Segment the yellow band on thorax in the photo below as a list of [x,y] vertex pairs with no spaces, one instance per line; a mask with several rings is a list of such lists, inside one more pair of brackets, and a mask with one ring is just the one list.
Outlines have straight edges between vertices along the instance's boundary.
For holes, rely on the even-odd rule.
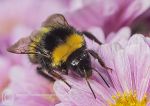
[[73,34],[69,36],[68,36],[65,43],[62,44],[57,46],[52,53],[52,61],[53,59],[52,66],[56,67],[54,66],[58,66],[62,63],[60,62],[65,62],[70,55],[76,50],[77,50],[77,49],[82,47],[84,41],[83,37],[77,34]]

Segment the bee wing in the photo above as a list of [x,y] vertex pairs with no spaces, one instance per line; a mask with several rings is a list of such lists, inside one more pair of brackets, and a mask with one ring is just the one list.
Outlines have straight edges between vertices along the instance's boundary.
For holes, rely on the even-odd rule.
[[[7,51],[12,53],[19,54],[33,54],[35,53],[29,50],[29,46],[32,40],[31,41],[31,36],[28,37],[24,38],[22,38],[17,42],[13,45],[8,48]],[[33,63],[35,64],[38,63],[37,59],[34,57],[29,56],[29,60]]]
[[30,36],[23,38],[22,38],[19,40],[14,44],[7,49],[8,52],[10,52],[18,54],[28,54],[32,53],[29,51],[29,47],[31,42],[34,42],[34,39],[35,37],[40,35],[40,31],[36,30],[32,32]]
[[10,52],[18,54],[28,54],[29,52],[28,47],[31,41],[29,37],[25,37],[27,38],[22,38],[14,44],[7,49],[8,52]]
[[42,27],[50,27],[56,24],[59,24],[68,26],[68,24],[65,18],[62,14],[54,14],[50,16],[42,23]]

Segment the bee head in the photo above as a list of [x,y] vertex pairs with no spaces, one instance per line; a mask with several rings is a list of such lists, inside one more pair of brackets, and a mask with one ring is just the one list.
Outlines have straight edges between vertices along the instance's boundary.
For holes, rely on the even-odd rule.
[[90,77],[92,75],[91,64],[90,58],[87,52],[81,52],[80,55],[79,54],[76,58],[75,56],[74,58],[71,62],[71,70],[72,68],[74,72],[82,77]]

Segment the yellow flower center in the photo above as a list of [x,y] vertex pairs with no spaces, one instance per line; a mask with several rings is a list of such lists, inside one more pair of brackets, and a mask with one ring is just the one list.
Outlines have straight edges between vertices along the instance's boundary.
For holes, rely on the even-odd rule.
[[127,92],[129,93],[126,92],[122,94],[121,93],[117,93],[117,95],[113,96],[112,97],[115,102],[116,103],[109,103],[109,106],[146,106],[147,102],[148,104],[148,99],[146,95],[144,96],[143,97],[140,101],[139,99],[138,101],[136,92]]

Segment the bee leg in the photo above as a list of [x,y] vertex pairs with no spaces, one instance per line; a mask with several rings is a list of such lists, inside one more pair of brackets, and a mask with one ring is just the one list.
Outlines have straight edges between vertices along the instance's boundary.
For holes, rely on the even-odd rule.
[[68,70],[67,69],[63,69],[61,70],[62,74],[67,75],[68,75]]
[[37,73],[44,77],[44,78],[48,79],[53,82],[56,80],[54,78],[50,76],[45,73],[43,68],[41,67],[37,67]]
[[104,68],[108,70],[111,70],[112,72],[112,69],[106,66],[104,62],[103,61],[95,51],[91,50],[87,50],[87,52],[91,54],[95,59],[98,59],[99,64]]
[[83,70],[85,74],[85,78],[86,82],[88,85],[95,99],[96,99],[96,96],[88,80],[88,78],[87,74],[85,70]]
[[49,75],[50,74],[57,79],[61,80],[68,86],[69,86],[70,89],[71,87],[71,85],[66,81],[65,80],[61,75],[53,71],[49,71]]
[[110,87],[106,80],[104,78],[99,71],[94,68],[92,68],[93,70],[97,72],[102,79],[108,87]]
[[89,32],[85,31],[81,32],[87,37],[92,40],[99,44],[100,46],[102,44],[94,35]]

